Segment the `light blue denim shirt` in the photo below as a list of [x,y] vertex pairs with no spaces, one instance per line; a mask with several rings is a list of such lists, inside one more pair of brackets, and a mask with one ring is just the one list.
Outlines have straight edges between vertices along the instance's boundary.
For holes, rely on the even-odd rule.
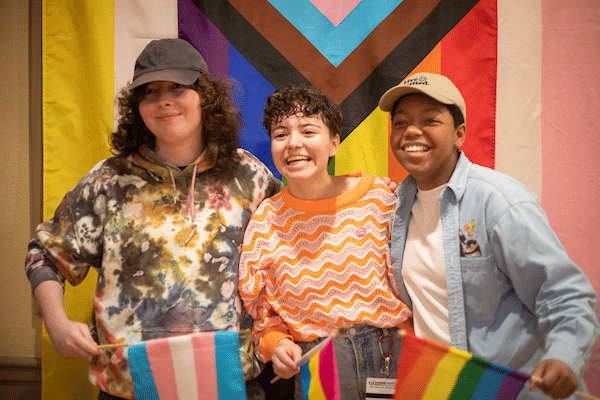
[[[486,359],[529,374],[540,361],[546,359],[558,359],[568,364],[579,378],[584,371],[592,348],[600,332],[598,320],[594,312],[596,295],[587,277],[569,258],[551,227],[535,195],[521,183],[504,174],[474,164],[461,152],[456,167],[440,199],[440,217],[442,222],[447,280],[450,337],[452,346],[472,353]],[[412,206],[416,199],[417,187],[414,178],[408,176],[398,188],[398,202],[393,225],[391,254],[394,274],[401,299],[412,309],[412,303],[402,279],[402,261]],[[535,398],[543,393],[537,390],[531,395],[525,393],[527,386],[518,398]]]

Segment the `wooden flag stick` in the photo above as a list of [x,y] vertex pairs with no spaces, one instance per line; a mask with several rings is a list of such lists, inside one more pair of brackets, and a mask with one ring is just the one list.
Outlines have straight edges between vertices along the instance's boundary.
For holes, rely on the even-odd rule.
[[[572,395],[578,396],[585,399],[594,400],[600,400],[598,397],[584,393],[580,391],[575,391]],[[543,381],[542,379],[536,376],[531,376],[531,380],[536,383],[542,383]]]
[[119,342],[119,343],[108,344],[98,345],[94,346],[98,349],[110,349],[123,347],[127,347],[130,345],[128,344],[123,342]]
[[[295,363],[299,367],[303,365],[309,361],[311,357],[317,353],[336,337],[347,329],[342,327],[343,328],[339,328],[319,344],[308,351]],[[278,375],[270,381],[271,384],[275,382],[281,378]]]

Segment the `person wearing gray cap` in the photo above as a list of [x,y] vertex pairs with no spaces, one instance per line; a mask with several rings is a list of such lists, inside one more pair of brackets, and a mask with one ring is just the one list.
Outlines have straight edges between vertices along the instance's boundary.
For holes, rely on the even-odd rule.
[[568,398],[578,389],[585,390],[582,376],[599,333],[599,324],[594,312],[596,296],[587,277],[569,258],[549,224],[546,216],[534,194],[518,181],[491,169],[472,164],[460,149],[467,136],[467,106],[458,88],[445,76],[429,73],[416,73],[385,92],[378,103],[382,111],[390,112],[392,128],[390,139],[391,151],[410,175],[399,185],[397,204],[392,231],[391,257],[394,274],[401,299],[412,309],[416,334],[472,353],[482,358],[539,377],[520,393],[519,399],[545,399],[543,392],[555,398]]
[[[40,224],[29,246],[25,268],[55,350],[63,357],[90,357],[89,381],[100,389],[99,399],[135,398],[125,347],[99,350],[96,345],[122,342],[131,345],[148,340],[203,331],[238,330],[247,322],[237,289],[239,251],[247,222],[259,203],[281,190],[281,182],[253,155],[239,148],[238,134],[241,118],[232,101],[227,82],[211,78],[207,64],[190,43],[180,39],[161,39],[150,42],[137,58],[132,82],[122,90],[118,98],[120,117],[117,128],[110,138],[114,156],[99,162],[66,195],[52,218]],[[91,267],[98,273],[92,328],[68,319],[63,304],[63,290],[65,279],[73,285],[82,282]],[[257,375],[252,350],[248,349],[250,357],[241,358],[247,380]]]

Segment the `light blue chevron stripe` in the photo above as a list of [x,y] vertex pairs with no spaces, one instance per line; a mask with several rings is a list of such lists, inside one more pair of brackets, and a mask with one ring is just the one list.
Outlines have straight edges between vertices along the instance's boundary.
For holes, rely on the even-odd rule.
[[352,12],[336,27],[308,0],[267,0],[307,38],[328,61],[336,67],[347,57],[403,0],[362,0]]

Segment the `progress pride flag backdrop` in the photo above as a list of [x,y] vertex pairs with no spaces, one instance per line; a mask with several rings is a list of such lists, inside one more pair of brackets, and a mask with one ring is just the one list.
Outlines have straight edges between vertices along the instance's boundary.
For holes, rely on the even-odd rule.
[[[200,49],[216,76],[230,76],[240,83],[235,97],[244,113],[243,145],[271,166],[267,137],[259,123],[265,98],[273,89],[287,83],[310,82],[341,106],[345,122],[340,152],[334,161],[334,173],[341,174],[360,169],[398,181],[405,175],[388,150],[388,116],[377,108],[376,101],[383,91],[417,70],[448,74],[467,97],[469,123],[465,151],[472,160],[517,178],[538,195],[551,223],[568,252],[600,292],[600,246],[596,243],[600,233],[600,155],[600,122],[594,115],[600,104],[600,49],[596,43],[600,33],[600,2],[593,0],[524,2],[482,0],[478,1],[396,0],[384,3],[376,0],[348,1],[297,0],[215,1],[168,0],[81,2],[89,6],[73,7],[68,0],[43,0],[43,53],[44,215],[48,219],[68,189],[98,161],[109,155],[107,137],[114,123],[114,95],[131,79],[135,58],[151,39],[182,36]],[[86,361],[63,360],[54,353],[46,333],[42,343],[43,398],[82,399],[89,390]],[[90,319],[95,276],[92,272],[81,287],[66,289],[65,303],[70,317],[84,321]],[[600,396],[600,351],[596,350],[587,373],[590,392]]]

